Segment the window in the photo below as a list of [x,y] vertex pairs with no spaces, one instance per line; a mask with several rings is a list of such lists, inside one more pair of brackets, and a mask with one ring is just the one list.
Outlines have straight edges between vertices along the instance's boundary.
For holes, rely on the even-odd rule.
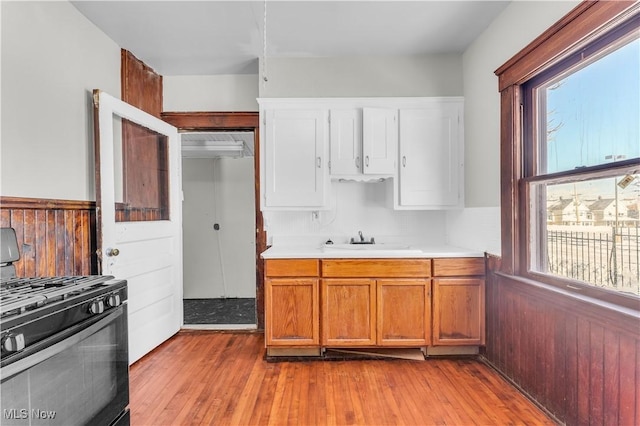
[[[614,19],[608,22],[597,22],[596,13],[573,19],[591,22],[595,28],[584,27],[584,37],[563,48],[558,38],[551,36],[520,56],[529,60],[509,63],[496,72],[501,79],[502,103],[502,148],[507,170],[503,169],[503,217],[507,219],[503,237],[503,262],[506,244],[512,251],[506,255],[511,268],[510,273],[636,309],[640,306],[640,220],[638,213],[640,206],[640,16],[637,5],[621,14],[619,9],[611,12]],[[589,4],[580,6],[585,12],[590,8],[613,9],[612,5]],[[544,57],[555,49],[556,57]],[[517,72],[523,77],[517,81]],[[514,80],[507,84],[507,77]]]

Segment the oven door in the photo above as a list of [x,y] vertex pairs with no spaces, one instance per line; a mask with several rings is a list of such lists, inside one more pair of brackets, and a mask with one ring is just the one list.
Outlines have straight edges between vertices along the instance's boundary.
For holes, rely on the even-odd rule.
[[94,320],[69,328],[53,338],[46,344],[27,348],[23,357],[3,367],[0,372],[2,391],[0,396],[2,413],[0,424],[5,425],[35,425],[39,424],[56,425],[97,425],[128,424],[128,403],[129,399],[128,364],[127,304],[123,304],[116,309],[107,312]]

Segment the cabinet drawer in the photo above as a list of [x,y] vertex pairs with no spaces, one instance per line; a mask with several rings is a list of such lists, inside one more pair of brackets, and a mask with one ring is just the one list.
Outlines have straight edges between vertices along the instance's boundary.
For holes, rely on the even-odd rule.
[[373,277],[377,278],[400,277],[431,277],[431,259],[425,259],[335,259],[335,260],[322,260],[322,277]]
[[315,277],[319,276],[319,259],[269,259],[265,261],[265,274],[269,277]]
[[449,258],[445,259],[433,259],[433,276],[454,276],[485,275],[485,267],[484,258]]

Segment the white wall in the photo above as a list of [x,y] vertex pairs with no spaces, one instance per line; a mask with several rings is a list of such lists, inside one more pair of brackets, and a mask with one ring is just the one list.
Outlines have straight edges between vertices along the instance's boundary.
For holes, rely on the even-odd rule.
[[463,54],[465,112],[465,198],[467,207],[487,207],[500,205],[500,101],[498,89],[498,79],[493,72],[547,29],[579,3],[578,1],[513,1],[491,24]]
[[[253,184],[253,157],[235,159],[231,158],[209,159],[183,159],[183,184],[184,200],[183,204],[184,278],[184,298],[255,297],[255,214]],[[216,231],[213,227],[214,223],[220,223],[220,230]]]
[[[458,96],[462,94],[462,57],[457,54],[443,54],[439,55],[330,58],[267,58],[267,83],[263,82],[261,74],[259,87],[260,97],[381,97],[426,96]],[[261,73],[265,63],[260,61]]]
[[330,238],[335,242],[346,242],[349,237],[358,237],[358,231],[362,231],[366,239],[373,237],[379,242],[388,242],[390,237],[402,237],[406,241],[428,241],[434,244],[442,244],[446,241],[445,228],[445,211],[396,211],[391,208],[393,203],[388,185],[392,184],[391,180],[380,183],[331,182],[331,201],[329,210],[319,212],[319,218],[315,219],[312,212],[290,212],[270,211],[263,214],[268,237],[268,244],[278,241],[292,242],[290,237],[303,238],[320,243]]
[[0,194],[6,196],[82,200],[95,200],[93,134],[91,93],[94,88],[99,88],[116,97],[120,97],[120,48],[83,16],[69,2],[13,2],[1,1],[1,91]]
[[256,100],[258,96],[258,75],[216,75],[214,76],[163,76],[163,111],[258,111],[258,105]]

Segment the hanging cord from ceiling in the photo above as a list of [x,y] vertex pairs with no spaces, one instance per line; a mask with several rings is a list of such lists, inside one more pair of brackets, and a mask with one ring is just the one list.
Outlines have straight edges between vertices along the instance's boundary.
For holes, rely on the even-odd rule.
[[263,9],[263,57],[262,72],[263,88],[265,87],[268,80],[267,75],[267,0],[264,0]]

